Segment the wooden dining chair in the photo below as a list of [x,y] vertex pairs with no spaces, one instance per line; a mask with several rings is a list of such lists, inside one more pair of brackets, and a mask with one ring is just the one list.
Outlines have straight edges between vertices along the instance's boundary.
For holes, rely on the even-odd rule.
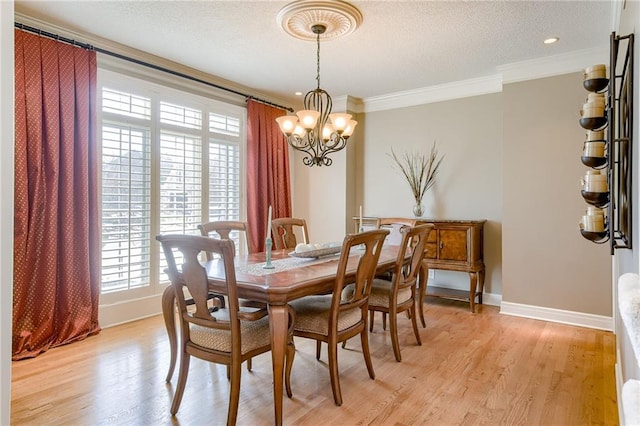
[[[234,264],[234,243],[229,239],[218,240],[201,236],[187,235],[160,235],[155,238],[161,243],[168,265],[168,272],[178,305],[180,325],[180,348],[181,352],[178,381],[170,411],[173,416],[178,411],[185,389],[191,356],[228,366],[230,385],[230,396],[227,419],[227,424],[232,425],[236,423],[238,409],[241,373],[241,365],[245,360],[271,350],[269,321],[266,309],[242,308],[238,300]],[[199,259],[202,252],[210,252],[219,256],[225,272],[225,281],[228,306],[211,312],[207,303],[209,295],[207,274]],[[287,394],[292,395],[289,378],[295,352],[291,333],[294,313],[290,308],[290,333],[285,366],[285,382]],[[185,287],[195,302],[195,311],[187,308],[187,298],[185,294]],[[174,251],[182,252],[183,262],[179,270],[176,262]]]
[[298,243],[295,232],[295,229],[299,229],[302,233],[303,241],[307,245],[309,242],[308,233],[306,221],[304,219],[290,218],[278,218],[271,221],[272,225],[273,239],[275,249],[294,249]]
[[[402,235],[400,231],[404,226],[414,227],[417,223],[417,219],[406,218],[389,217],[385,218],[379,218],[378,221],[379,228],[388,229],[390,233],[385,242],[385,244],[396,245],[400,245],[402,241]],[[382,272],[376,275],[376,278],[379,278],[391,281],[393,270],[388,271]],[[382,312],[383,330],[386,330],[387,316],[386,312]]]
[[[291,302],[291,306],[296,310],[296,319],[293,335],[316,340],[316,358],[320,359],[321,342],[327,342],[330,377],[335,404],[338,406],[342,405],[342,396],[339,381],[337,358],[337,344],[359,334],[361,338],[362,350],[366,366],[371,379],[376,379],[370,355],[367,326],[368,300],[376,268],[387,230],[373,230],[362,233],[347,235],[344,239],[337,268],[337,273],[332,294],[327,295],[309,296]],[[352,262],[357,262],[357,273],[349,295],[343,298],[341,294],[346,283],[345,273],[347,265]],[[351,249],[360,246],[356,254],[352,256]]]
[[402,227],[407,226],[411,227],[417,225],[417,220],[409,218],[400,218],[391,217],[387,218],[379,218],[379,227],[391,230],[386,242],[387,244],[398,245],[401,243],[402,237],[399,231]]
[[[231,239],[231,235],[234,231],[248,233],[248,226],[245,222],[237,221],[213,221],[197,225],[200,231],[202,236],[208,237],[212,237],[220,239]],[[170,341],[170,362],[166,380],[167,382],[171,381],[177,360],[177,343]],[[226,303],[224,295],[209,292],[209,299],[216,299],[211,309],[224,308]],[[214,255],[207,251],[205,255],[207,260],[212,260]],[[193,298],[186,298],[187,305],[194,305]],[[251,371],[251,360],[247,360],[247,369]],[[266,308],[265,304],[259,305],[256,304],[257,307]],[[167,327],[172,326],[167,324]]]
[[[393,350],[396,360],[400,363],[401,357],[398,335],[397,317],[400,312],[409,312],[414,332],[419,346],[422,344],[417,325],[417,307],[418,301],[417,283],[424,256],[426,242],[433,227],[432,223],[412,227],[406,226],[400,229],[402,240],[392,275],[390,280],[378,277],[374,278],[369,301],[370,320],[369,330],[373,332],[374,312],[378,311],[389,315],[389,325]],[[411,252],[410,260],[406,262],[406,253],[409,248]]]
[[[229,239],[233,241],[233,233],[242,233],[247,245],[247,250],[248,254],[255,253],[251,246],[250,239],[248,238],[249,232],[249,226],[247,222],[239,221],[213,221],[197,225],[198,228],[203,236],[212,237],[222,239]],[[240,305],[244,307],[253,307],[262,309],[266,309],[266,304],[259,302],[243,299],[240,300]],[[251,357],[246,362],[247,370],[251,371],[252,367]],[[211,253],[206,253],[207,260],[213,260],[213,254]],[[222,298],[222,304],[224,307],[224,298]],[[238,234],[238,241],[242,237]],[[216,295],[216,297],[220,297],[220,295]]]
[[[210,236],[221,239],[229,239],[234,240],[233,235],[235,232],[238,236],[238,240],[242,238],[239,234],[243,234],[245,240],[247,245],[247,253],[254,253],[250,243],[250,239],[248,238],[249,232],[249,226],[247,222],[239,221],[212,221],[204,223],[198,225],[198,229],[200,230],[202,236]],[[207,257],[208,261],[212,259],[212,254],[208,252]]]

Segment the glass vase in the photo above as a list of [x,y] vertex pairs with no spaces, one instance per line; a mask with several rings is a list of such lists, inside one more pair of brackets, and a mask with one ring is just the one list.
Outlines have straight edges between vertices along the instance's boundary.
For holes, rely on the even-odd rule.
[[413,208],[413,213],[415,217],[422,217],[424,210],[422,203],[418,201],[416,201]]

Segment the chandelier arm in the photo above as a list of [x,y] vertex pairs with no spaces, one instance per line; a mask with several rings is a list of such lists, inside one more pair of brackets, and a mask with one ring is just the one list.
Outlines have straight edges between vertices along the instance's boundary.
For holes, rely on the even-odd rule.
[[290,146],[295,149],[299,151],[306,152],[306,151],[309,147],[309,142],[308,138],[303,138],[297,135],[293,134],[287,139]]

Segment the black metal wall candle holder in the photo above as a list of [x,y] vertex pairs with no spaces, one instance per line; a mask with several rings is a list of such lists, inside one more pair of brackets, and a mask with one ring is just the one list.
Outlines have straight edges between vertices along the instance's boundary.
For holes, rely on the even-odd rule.
[[634,74],[633,66],[634,60],[634,33],[626,36],[616,36],[615,31],[610,38],[610,78],[608,95],[609,99],[608,103],[609,129],[607,143],[609,162],[609,184],[611,199],[608,209],[611,254],[618,248],[632,248],[631,234],[632,230],[632,171],[631,164],[632,154],[633,112]]
[[601,244],[605,243],[610,240],[610,234],[608,229],[601,232],[596,232],[586,231],[583,229],[579,229],[583,237],[597,244]]
[[594,79],[587,79],[583,81],[583,86],[587,91],[592,92],[600,93],[607,89],[609,82],[609,78],[598,78]]
[[590,92],[601,93],[606,92],[606,109],[603,117],[584,117],[579,120],[581,126],[588,130],[598,130],[607,129],[606,146],[606,153],[604,157],[581,156],[582,163],[591,168],[601,169],[607,174],[608,192],[592,192],[582,191],[582,195],[586,203],[594,206],[607,209],[607,224],[602,232],[594,232],[580,229],[582,236],[595,243],[600,244],[610,241],[611,253],[620,248],[631,248],[632,204],[632,152],[634,71],[633,66],[634,34],[619,37],[613,32],[610,37],[610,78],[587,79],[583,81],[584,88]]
[[605,157],[600,157],[582,156],[581,159],[582,163],[587,166],[594,169],[602,169],[606,167],[608,163],[607,158]]

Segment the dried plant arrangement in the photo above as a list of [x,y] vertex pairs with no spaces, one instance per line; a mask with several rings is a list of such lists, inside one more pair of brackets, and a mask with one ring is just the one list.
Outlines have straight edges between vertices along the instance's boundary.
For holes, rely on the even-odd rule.
[[422,200],[425,194],[434,184],[444,155],[439,156],[435,140],[429,154],[414,152],[410,153],[406,152],[401,156],[396,155],[395,151],[391,148],[390,156],[393,160],[395,165],[402,174],[409,185],[415,201],[414,212],[416,217],[422,216],[423,211]]

